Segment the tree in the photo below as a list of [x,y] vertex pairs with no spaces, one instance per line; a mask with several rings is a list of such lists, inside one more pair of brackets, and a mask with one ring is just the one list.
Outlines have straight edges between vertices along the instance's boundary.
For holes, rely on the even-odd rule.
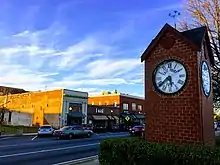
[[210,38],[210,42],[212,49],[215,61],[214,67],[213,65],[212,68],[213,88],[213,96],[214,103],[219,104],[220,104],[220,8],[220,4],[219,0],[186,0],[185,5],[186,18],[182,18],[184,19],[180,21],[180,30],[188,30],[192,28],[203,26],[207,27]]

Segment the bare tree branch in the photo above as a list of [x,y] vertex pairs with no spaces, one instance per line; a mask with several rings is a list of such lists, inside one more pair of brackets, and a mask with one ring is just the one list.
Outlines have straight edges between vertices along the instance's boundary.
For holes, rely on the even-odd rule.
[[185,11],[187,15],[186,19],[182,19],[179,23],[180,30],[188,30],[197,27],[206,25],[205,26],[207,27],[209,36],[210,37],[211,47],[214,55],[215,63],[215,64],[212,69],[213,87],[214,98],[214,102],[219,102],[220,100],[220,1],[218,0],[186,0],[185,7]]

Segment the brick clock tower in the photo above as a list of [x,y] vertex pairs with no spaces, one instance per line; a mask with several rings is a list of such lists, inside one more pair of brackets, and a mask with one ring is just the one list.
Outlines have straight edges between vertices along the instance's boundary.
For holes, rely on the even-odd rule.
[[146,103],[145,107],[146,117],[146,139],[151,142],[180,143],[204,144],[212,146],[215,145],[215,137],[213,125],[213,101],[211,77],[211,67],[214,63],[214,58],[212,52],[206,27],[202,27],[186,31],[180,32],[166,23],[165,25],[141,56],[141,61],[145,63],[145,97]]

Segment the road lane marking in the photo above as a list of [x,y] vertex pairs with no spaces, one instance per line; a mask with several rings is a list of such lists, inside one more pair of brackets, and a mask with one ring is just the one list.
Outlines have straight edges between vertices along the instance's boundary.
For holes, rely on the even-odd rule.
[[[34,143],[30,142],[32,143],[28,142],[30,143],[27,143],[13,144],[9,145],[0,145],[0,148],[12,147],[23,146],[29,146],[39,144],[39,145],[41,144],[45,144],[52,143],[52,146],[54,142],[55,144],[55,141],[49,140],[47,141],[38,141]],[[117,134],[112,136],[106,135],[101,135],[97,136],[98,140],[99,138],[114,137],[124,137],[126,135],[130,135],[128,134]],[[72,142],[79,142],[83,139],[76,139]],[[58,144],[63,144],[62,142],[65,142],[70,140],[66,140],[64,141],[60,141],[61,143]],[[94,139],[96,138],[94,135]],[[56,143],[57,145],[57,140]]]
[[36,136],[31,139],[32,140],[34,140],[38,137]]
[[78,163],[76,164],[80,163],[84,163],[82,162],[91,160],[96,159],[98,158],[98,155],[93,155],[95,156],[86,157],[78,159],[67,161],[59,163],[53,164],[54,165],[64,165],[72,163],[70,164],[74,163]]
[[22,156],[35,154],[49,152],[64,150],[76,148],[85,147],[98,145],[101,143],[93,143],[89,144],[83,145],[74,146],[66,147],[58,148],[50,149],[35,151],[31,152],[17,153],[15,154],[1,155],[0,158],[6,158],[11,157]]

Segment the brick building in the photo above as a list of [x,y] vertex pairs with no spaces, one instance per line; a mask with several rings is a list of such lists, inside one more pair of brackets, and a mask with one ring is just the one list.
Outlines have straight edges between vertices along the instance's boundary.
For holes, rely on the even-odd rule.
[[[88,100],[88,104],[93,105],[100,106],[113,107],[115,112],[114,112],[119,119],[120,126],[121,125],[132,125],[139,124],[144,122],[144,115],[143,111],[144,107],[144,98],[130,95],[121,93],[119,93],[116,91],[112,92],[114,93],[108,92],[102,92],[102,94],[101,95],[89,96]],[[89,113],[89,109],[88,107],[88,111]]]
[[[64,89],[57,89],[59,90],[46,91],[30,92],[18,94],[12,94],[5,96],[0,96],[0,105],[6,105],[3,107],[7,110],[4,115],[4,119],[7,124],[18,125],[37,125],[50,124],[56,127],[62,126],[68,124],[68,125],[77,123],[78,124],[87,123],[87,119],[86,116],[87,112],[88,94],[87,92],[83,92]],[[7,104],[3,103],[7,102]]]
[[[213,124],[213,105],[211,83],[209,87],[209,95],[206,95],[203,85],[204,80],[205,81],[211,82],[211,75],[204,79],[202,75],[211,71],[207,71],[203,72],[202,67],[203,62],[207,64],[206,70],[211,70],[210,67],[214,63],[214,59],[209,41],[208,33],[206,27],[201,27],[186,31],[181,32],[166,24],[152,41],[142,55],[141,59],[145,66],[144,75],[145,73],[145,93],[146,105],[145,110],[147,114],[146,117],[147,122],[146,129],[146,139],[149,141],[159,142],[192,143],[200,143],[212,145],[214,144],[215,138]],[[163,84],[166,88],[166,83],[170,84],[171,92],[163,88]],[[180,67],[185,70],[185,74],[179,75]],[[170,61],[174,61],[173,65],[169,65]],[[160,69],[164,69],[164,72],[160,72]],[[182,84],[181,89],[178,85]],[[171,91],[176,90],[176,93]],[[178,81],[181,79],[185,81]]]
[[25,89],[10,87],[4,86],[0,86],[0,96],[6,95],[9,94],[15,94],[24,93],[28,91],[23,90]]

